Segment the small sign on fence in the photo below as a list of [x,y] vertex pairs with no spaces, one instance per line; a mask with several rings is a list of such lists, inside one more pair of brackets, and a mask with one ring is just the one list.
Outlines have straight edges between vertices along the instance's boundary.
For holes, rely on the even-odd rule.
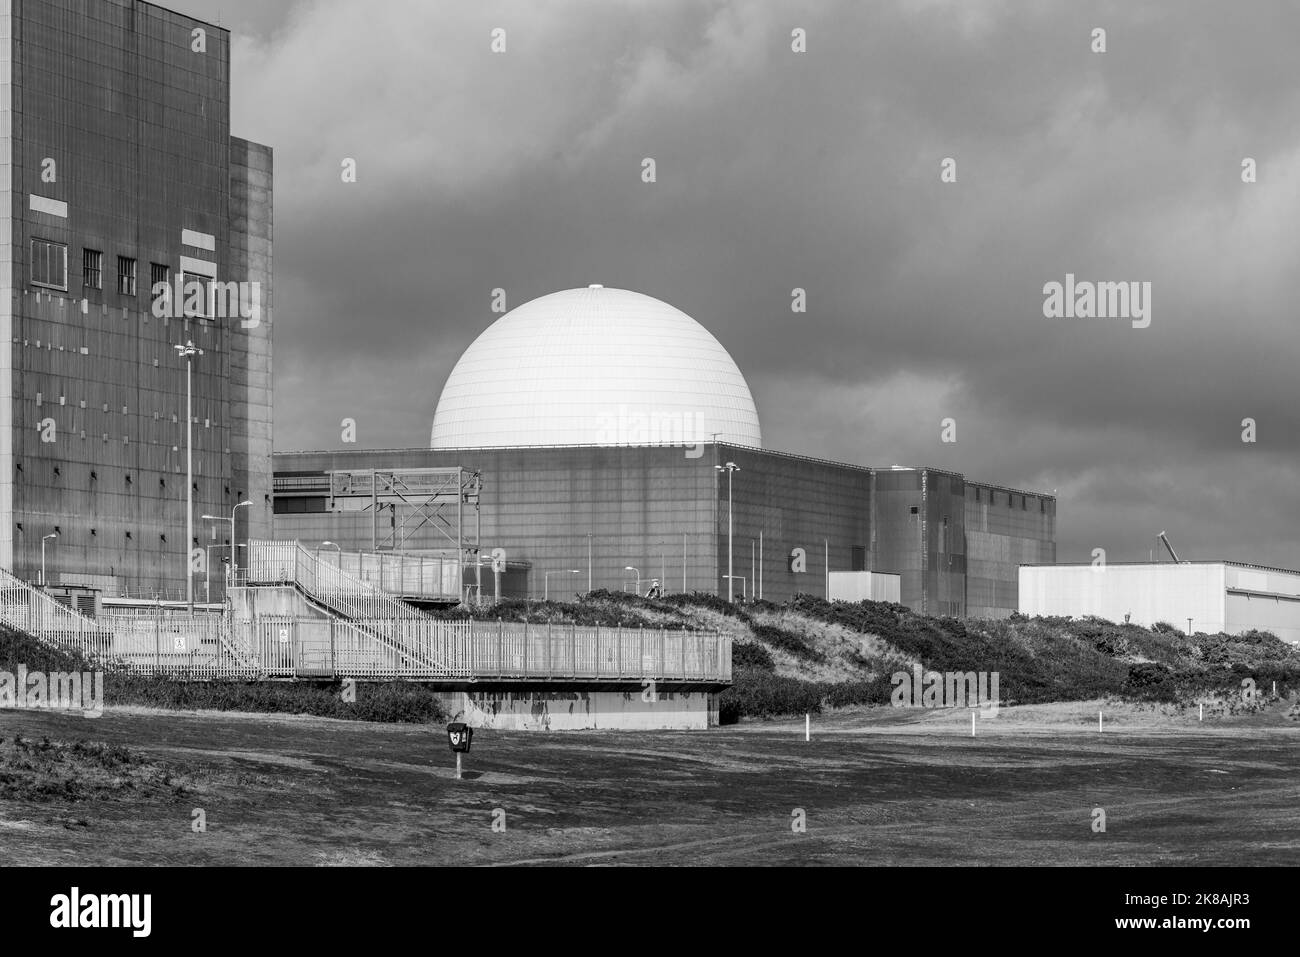
[[290,639],[289,636],[289,628],[281,628],[278,635],[280,643],[288,643]]

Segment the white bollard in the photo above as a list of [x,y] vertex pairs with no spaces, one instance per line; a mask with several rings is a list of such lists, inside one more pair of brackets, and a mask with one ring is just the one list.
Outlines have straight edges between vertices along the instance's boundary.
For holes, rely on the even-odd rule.
[[976,712],[972,709],[971,716],[971,735],[972,737],[976,736]]
[[805,738],[806,742],[810,741],[810,714],[806,713],[805,718]]
[[1099,711],[1099,732],[1103,732],[1103,724],[1102,713],[1103,712]]
[[1204,706],[1203,701],[1200,705],[1200,711],[1198,720],[1203,721],[1204,711]]

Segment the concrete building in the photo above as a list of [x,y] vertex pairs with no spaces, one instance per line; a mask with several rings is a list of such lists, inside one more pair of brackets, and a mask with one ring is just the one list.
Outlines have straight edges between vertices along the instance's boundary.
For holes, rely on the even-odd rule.
[[[0,565],[26,580],[39,579],[43,538],[50,582],[98,586],[105,593],[184,598],[187,562],[219,561],[230,540],[228,521],[215,526],[197,521],[205,513],[228,516],[236,502],[253,501],[239,513],[239,537],[269,537],[271,525],[272,156],[269,148],[230,136],[230,35],[219,27],[137,0],[46,0],[0,4],[0,472]],[[192,396],[194,537],[186,541],[186,363],[175,348],[194,343]]]
[[[1015,611],[1018,564],[1055,560],[1055,499],[1051,496],[969,481],[959,474],[928,468],[869,468],[764,450],[756,409],[742,374],[721,345],[692,318],[648,296],[598,286],[557,293],[521,306],[494,324],[468,349],[449,377],[435,414],[430,449],[294,452],[275,455],[275,537],[314,545],[327,539],[345,550],[461,555],[465,569],[462,594],[492,596],[498,583],[478,562],[499,549],[513,565],[502,594],[540,598],[602,588],[646,591],[658,579],[665,592],[698,591],[785,600],[800,592],[827,596],[828,572],[870,571],[900,576],[901,603],[933,615],[1000,617]],[[434,481],[437,474],[474,477],[473,500]]]
[[1116,622],[1128,621],[1147,627],[1162,621],[1191,632],[1239,634],[1252,630],[1268,631],[1289,642],[1300,644],[1300,572],[1234,562],[1147,563],[1092,565],[1027,566],[1020,568],[1019,611],[1027,615],[1096,616]]

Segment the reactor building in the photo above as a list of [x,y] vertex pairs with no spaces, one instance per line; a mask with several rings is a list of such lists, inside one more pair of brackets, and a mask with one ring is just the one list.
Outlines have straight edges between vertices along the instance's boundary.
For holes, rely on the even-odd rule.
[[343,551],[435,556],[455,561],[461,597],[565,597],[594,589],[711,593],[780,601],[801,593],[837,598],[886,597],[933,616],[1003,617],[1017,610],[1019,565],[1055,562],[1056,501],[1052,495],[975,482],[953,472],[929,468],[872,468],[765,450],[757,410],[744,376],[723,346],[701,324],[669,304],[636,292],[593,286],[554,293],[521,305],[487,328],[459,359],[440,394],[428,448],[380,451],[346,450],[277,453],[274,457],[274,537]]
[[[230,133],[230,47],[228,30],[137,0],[43,0],[0,4],[0,358],[0,565],[22,578],[114,596],[184,599],[189,566],[202,587],[209,557],[217,565],[231,546],[230,522],[203,523],[204,513],[228,518],[237,504],[238,536],[269,537],[271,527],[272,150]],[[193,498],[194,534],[187,540],[186,500]],[[193,448],[192,488],[187,496],[187,452]]]

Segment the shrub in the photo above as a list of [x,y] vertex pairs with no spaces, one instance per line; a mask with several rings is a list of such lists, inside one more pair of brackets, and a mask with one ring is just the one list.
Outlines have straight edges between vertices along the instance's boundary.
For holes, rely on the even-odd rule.
[[823,687],[823,702],[827,707],[836,708],[858,705],[889,705],[892,686],[891,681],[885,677],[880,677],[871,681],[847,681],[828,684]]
[[1176,687],[1171,669],[1165,665],[1154,662],[1144,662],[1130,666],[1125,689],[1133,696],[1143,700],[1166,702],[1176,701]]
[[732,646],[732,659],[733,669],[746,668],[771,672],[775,670],[775,662],[770,652],[762,645],[755,642],[734,642]]
[[819,684],[781,676],[763,670],[743,669],[734,672],[733,684],[722,693],[719,700],[719,719],[722,724],[733,723],[742,716],[768,718],[820,712],[823,688]]

